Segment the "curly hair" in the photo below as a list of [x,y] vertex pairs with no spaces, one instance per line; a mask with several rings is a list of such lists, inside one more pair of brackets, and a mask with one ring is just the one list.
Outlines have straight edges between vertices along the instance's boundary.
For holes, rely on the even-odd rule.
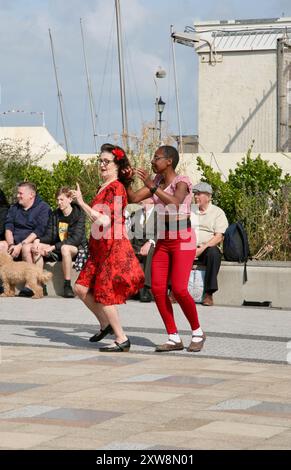
[[123,173],[123,169],[124,170],[132,167],[129,160],[125,152],[121,147],[108,143],[101,145],[100,153],[104,152],[108,152],[112,154],[114,157],[114,163],[117,165],[118,169],[118,180],[123,184],[126,186],[132,181],[128,179],[128,177]]

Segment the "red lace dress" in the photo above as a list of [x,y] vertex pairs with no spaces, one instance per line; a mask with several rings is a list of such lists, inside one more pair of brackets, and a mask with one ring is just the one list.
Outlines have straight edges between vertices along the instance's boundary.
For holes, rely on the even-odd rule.
[[111,225],[106,229],[93,223],[91,229],[91,233],[89,243],[89,257],[82,271],[81,271],[76,283],[88,287],[92,289],[95,301],[104,305],[113,305],[125,303],[128,298],[137,292],[144,284],[144,274],[136,257],[130,242],[127,237],[125,225],[124,210],[127,204],[127,196],[124,186],[117,180],[111,183],[103,189],[100,193],[96,195],[91,204],[96,210],[109,216],[111,220]]

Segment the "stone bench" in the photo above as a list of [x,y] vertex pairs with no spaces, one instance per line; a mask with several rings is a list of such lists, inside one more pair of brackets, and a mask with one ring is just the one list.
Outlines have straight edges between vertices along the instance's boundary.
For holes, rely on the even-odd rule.
[[[62,268],[62,262],[45,262],[44,269],[47,271],[52,273],[53,275],[52,279],[47,283],[47,287],[48,295],[52,297],[57,296],[63,296],[64,280]],[[72,267],[71,272],[71,281],[73,286],[79,274]]]
[[242,305],[243,301],[256,301],[261,302],[266,301],[270,301],[273,307],[285,309],[291,308],[291,296],[290,292],[291,286],[291,262],[281,262],[255,261],[256,260],[247,262],[247,272],[248,280],[244,285],[243,278],[244,264],[223,261],[221,267],[218,277],[219,290],[214,296],[215,304],[222,305],[234,305],[232,306]]
[[[282,309],[291,308],[291,296],[290,292],[291,286],[291,262],[248,261],[247,265],[247,270],[248,280],[244,285],[243,280],[243,276],[244,264],[222,261],[221,268],[218,277],[219,290],[214,296],[215,305],[238,306],[242,305],[243,301],[258,301],[256,302],[270,301],[273,307],[282,308]],[[46,262],[45,269],[53,273],[53,278],[47,285],[49,296],[63,295],[63,278],[61,262]],[[72,286],[79,274],[72,268]]]

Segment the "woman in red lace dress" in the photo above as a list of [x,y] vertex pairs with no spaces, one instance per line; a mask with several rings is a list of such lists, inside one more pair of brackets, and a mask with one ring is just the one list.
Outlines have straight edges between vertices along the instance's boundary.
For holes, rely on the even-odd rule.
[[101,148],[101,152],[99,160],[101,174],[104,182],[98,189],[97,193],[90,206],[85,203],[78,184],[77,190],[72,193],[81,207],[87,214],[92,222],[89,244],[89,257],[75,284],[75,292],[97,318],[100,324],[100,331],[91,338],[90,342],[98,342],[109,334],[115,333],[115,342],[111,346],[98,349],[104,352],[119,352],[128,351],[130,347],[130,341],[126,336],[121,326],[116,305],[125,303],[128,298],[137,292],[144,285],[144,275],[126,233],[124,211],[127,204],[127,197],[126,190],[122,182],[126,184],[126,179],[121,171],[130,166],[127,156],[121,148],[105,143]]

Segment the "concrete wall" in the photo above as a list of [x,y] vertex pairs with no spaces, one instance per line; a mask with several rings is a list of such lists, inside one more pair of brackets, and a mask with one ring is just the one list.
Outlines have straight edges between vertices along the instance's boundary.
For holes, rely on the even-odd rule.
[[200,54],[199,69],[199,133],[199,150],[205,152],[245,152],[249,147],[253,139],[255,139],[254,151],[263,152],[276,152],[277,106],[277,68],[276,51],[236,52],[224,52],[221,56],[223,61],[219,61],[214,65],[210,65],[208,61],[209,54]]
[[282,308],[291,308],[291,262],[276,262],[248,261],[247,268],[248,281],[243,285],[243,266],[236,263],[223,262],[218,278],[219,291],[214,295],[215,304],[222,305],[242,305],[243,300],[252,301],[271,301],[273,307]]
[[[291,307],[291,296],[290,292],[291,278],[291,262],[275,262],[249,261],[247,267],[248,281],[243,285],[243,265],[236,263],[223,262],[218,276],[219,290],[214,296],[215,305],[241,306],[244,300],[253,301],[271,301],[273,307],[286,309]],[[63,295],[63,278],[62,274],[61,263],[46,263],[45,269],[53,273],[53,280],[49,282],[47,287],[49,296]],[[74,282],[78,275],[75,270],[72,270],[72,281]]]

